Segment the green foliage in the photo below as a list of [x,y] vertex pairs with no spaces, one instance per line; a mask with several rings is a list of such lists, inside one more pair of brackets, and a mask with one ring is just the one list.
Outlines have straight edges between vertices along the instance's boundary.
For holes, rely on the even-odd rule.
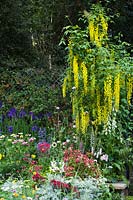
[[54,79],[54,74],[49,77],[50,73],[49,75],[45,70],[41,68],[35,69],[32,68],[28,69],[22,70],[11,72],[13,71],[9,71],[1,73],[2,79],[1,77],[0,83],[1,81],[0,92],[1,99],[5,104],[6,107],[8,104],[8,108],[4,108],[7,110],[12,106],[17,107],[20,111],[21,107],[32,111],[37,113],[42,111],[45,112],[51,112],[59,103],[60,99],[57,98],[58,95],[58,98],[61,94],[60,88],[53,83],[55,82],[51,79]]

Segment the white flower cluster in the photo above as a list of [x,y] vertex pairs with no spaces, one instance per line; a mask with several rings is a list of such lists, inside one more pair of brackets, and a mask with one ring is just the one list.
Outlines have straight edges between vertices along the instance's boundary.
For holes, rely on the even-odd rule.
[[104,125],[103,133],[106,135],[110,134],[114,134],[117,127],[116,117],[114,113],[114,115],[111,119],[111,117],[109,117],[107,124]]
[[64,171],[64,161],[62,161],[58,162],[54,160],[52,161],[51,162],[50,171],[52,172],[56,172],[63,173]]

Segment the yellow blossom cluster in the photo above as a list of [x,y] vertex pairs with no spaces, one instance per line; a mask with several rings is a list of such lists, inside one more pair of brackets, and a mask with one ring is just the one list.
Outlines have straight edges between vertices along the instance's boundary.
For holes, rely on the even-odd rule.
[[79,77],[78,68],[78,61],[77,56],[74,56],[73,61],[73,70],[74,78],[74,82],[76,89],[78,89],[79,83],[78,75]]
[[118,73],[116,77],[114,79],[114,105],[116,112],[119,108],[120,96],[120,73]]
[[97,47],[103,46],[102,45],[102,41],[104,37],[107,37],[108,26],[107,21],[104,17],[102,13],[94,20],[94,18],[89,19],[89,23],[88,30],[89,28],[90,41],[95,43]]
[[112,89],[112,77],[113,76],[109,75],[108,76],[104,82],[104,93],[105,107],[107,104],[107,106],[109,114],[112,110],[112,96],[113,98]]
[[129,106],[131,103],[131,98],[133,90],[133,78],[130,74],[128,77],[127,84],[127,99]]
[[84,90],[85,94],[87,94],[88,88],[88,75],[87,68],[84,62],[82,62],[81,65],[83,77]]

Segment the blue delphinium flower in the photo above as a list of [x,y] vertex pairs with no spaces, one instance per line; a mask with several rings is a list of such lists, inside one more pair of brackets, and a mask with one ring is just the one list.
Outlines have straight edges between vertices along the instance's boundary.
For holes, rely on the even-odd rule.
[[32,111],[30,111],[29,114],[31,116],[31,120],[36,120],[37,119],[37,115],[36,117]]
[[0,108],[2,108],[2,104],[3,105],[1,100],[0,103]]
[[51,118],[52,117],[52,113],[48,112],[47,111],[46,116],[47,118]]
[[38,132],[39,141],[46,141],[46,128],[40,128]]
[[40,119],[44,118],[45,114],[44,116],[44,113],[40,112],[37,116],[39,120]]
[[7,128],[9,133],[12,133],[13,131],[13,126],[8,126]]
[[38,131],[38,127],[35,125],[31,127],[31,130],[34,132]]
[[17,112],[15,108],[12,108],[8,111],[7,116],[11,118],[15,118],[17,113],[15,112]]
[[19,118],[22,118],[26,116],[26,113],[24,109],[21,109],[19,113]]

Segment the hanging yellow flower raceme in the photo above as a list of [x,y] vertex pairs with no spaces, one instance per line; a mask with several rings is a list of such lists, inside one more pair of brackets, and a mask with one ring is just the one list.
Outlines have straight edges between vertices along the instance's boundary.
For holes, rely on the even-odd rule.
[[97,47],[100,47],[101,45],[99,38],[100,34],[99,33],[99,28],[98,23],[95,29],[95,35],[94,33],[95,37],[94,35],[95,39],[95,43]]
[[85,111],[85,122],[86,132],[89,125],[90,117],[89,116],[89,112],[87,111]]
[[84,62],[82,62],[81,65],[83,77],[84,91],[85,94],[87,94],[88,88],[88,75],[87,68]]
[[107,121],[108,115],[111,113],[112,109],[112,96],[113,98],[112,91],[112,77],[113,76],[109,75],[104,82],[104,121]]
[[119,108],[120,96],[120,73],[118,73],[114,80],[114,105],[116,112]]
[[62,91],[63,97],[66,97],[66,89],[67,81],[67,77],[65,77],[64,80],[62,88]]
[[130,74],[127,81],[127,99],[129,106],[131,103],[131,98],[133,90],[133,76],[132,78]]
[[109,114],[112,110],[112,77],[113,76],[109,75],[106,80],[106,88],[104,92],[105,92],[104,95],[105,93],[105,97],[107,97],[108,104],[108,108]]
[[103,108],[103,122],[106,124],[108,120],[108,115],[109,117],[108,112],[107,108],[108,110],[108,106],[105,102],[105,104]]
[[100,96],[100,91],[98,87],[96,91],[97,99],[97,120],[98,124],[101,124],[102,119],[101,112],[100,99],[101,101]]
[[82,133],[85,133],[86,131],[86,122],[85,113],[83,107],[81,107],[81,114],[80,112],[81,118],[81,129]]
[[[107,36],[108,25],[106,20],[103,15],[104,14],[100,14],[95,20],[94,22],[94,19],[90,19],[89,22],[89,30],[90,40],[91,42],[95,42],[95,43],[97,47],[101,47],[101,43],[104,37],[108,37]],[[99,24],[101,24],[101,27],[99,27]]]
[[74,83],[77,90],[79,85],[78,76],[79,76],[78,71],[78,61],[76,56],[74,56],[73,63],[73,67],[74,79]]
[[89,29],[90,41],[93,42],[94,40],[94,36],[95,28],[94,23],[94,19],[91,19],[89,22]]
[[107,22],[103,16],[103,14],[100,15],[100,16],[102,28],[103,29],[102,33],[103,32],[106,37],[107,35],[108,26]]
[[76,99],[74,95],[72,97],[72,109],[73,117],[76,113],[76,107],[77,103],[76,105]]

